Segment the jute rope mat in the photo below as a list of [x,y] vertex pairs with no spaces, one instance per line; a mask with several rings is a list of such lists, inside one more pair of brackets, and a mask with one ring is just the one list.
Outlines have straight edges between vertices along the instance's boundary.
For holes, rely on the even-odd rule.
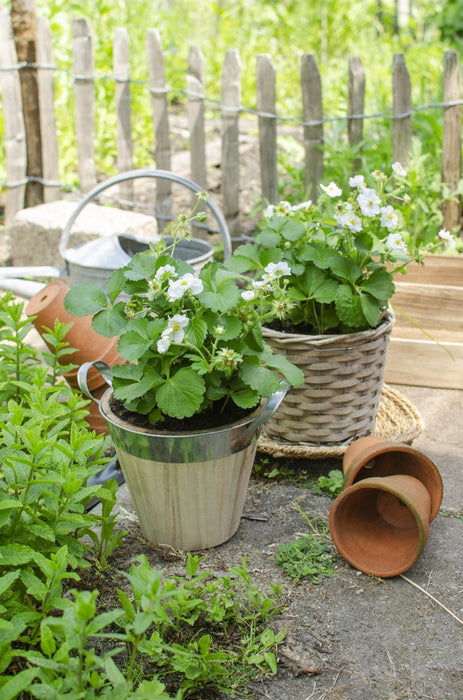
[[[417,408],[399,392],[388,385],[384,384],[381,395],[375,428],[372,434],[395,442],[410,443],[420,435],[424,429],[424,422]],[[316,459],[342,457],[349,445],[317,445],[309,443],[289,443],[271,438],[265,434],[265,428],[258,442],[258,450],[278,458],[285,457]]]

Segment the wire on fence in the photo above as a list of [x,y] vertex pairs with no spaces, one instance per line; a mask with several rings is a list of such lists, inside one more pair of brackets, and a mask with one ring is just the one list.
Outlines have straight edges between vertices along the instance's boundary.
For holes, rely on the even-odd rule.
[[[299,115],[285,116],[256,110],[242,106],[236,107],[228,107],[221,104],[220,100],[212,98],[184,89],[174,88],[167,86],[163,88],[154,88],[150,86],[148,81],[136,80],[129,78],[122,78],[109,74],[74,75],[70,68],[49,64],[22,62],[14,65],[0,67],[0,72],[20,71],[26,69],[43,69],[67,72],[71,77],[72,81],[109,80],[145,87],[151,95],[159,95],[176,94],[202,101],[223,113],[241,113],[267,119],[273,119],[282,123],[288,123],[304,127],[320,126],[329,123],[364,119],[380,119],[398,120],[413,116],[416,113],[433,109],[443,109],[463,105],[463,100],[456,100],[432,103],[415,107],[400,114],[393,114],[391,108],[378,112],[367,114],[350,114],[335,116],[329,116],[319,120],[304,121]],[[47,186],[58,186],[63,187],[62,183],[47,181],[35,176],[26,176],[23,180],[11,183],[0,180],[0,188],[9,189],[21,186],[31,182],[38,182]],[[68,186],[63,188],[69,190]]]

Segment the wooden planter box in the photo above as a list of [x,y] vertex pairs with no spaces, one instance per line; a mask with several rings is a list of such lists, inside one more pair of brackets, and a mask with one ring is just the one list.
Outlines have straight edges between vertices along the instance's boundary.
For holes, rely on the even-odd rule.
[[430,255],[423,266],[409,265],[407,275],[395,277],[396,291],[391,301],[396,317],[388,352],[385,377],[387,383],[454,389],[463,389],[463,257]]

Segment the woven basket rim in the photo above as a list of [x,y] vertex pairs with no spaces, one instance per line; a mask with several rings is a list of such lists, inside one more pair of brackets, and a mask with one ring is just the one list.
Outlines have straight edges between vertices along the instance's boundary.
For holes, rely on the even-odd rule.
[[263,335],[271,338],[282,344],[289,345],[293,343],[303,342],[309,345],[320,346],[335,344],[340,342],[345,343],[346,338],[349,338],[349,343],[354,344],[361,342],[367,337],[373,340],[378,336],[388,332],[394,324],[395,320],[395,316],[392,309],[388,307],[381,319],[379,323],[376,327],[353,333],[337,334],[328,334],[316,335],[292,333],[284,331],[278,331],[265,326],[263,328]]
[[[371,433],[376,436],[383,437],[391,441],[410,444],[422,434],[425,428],[425,423],[417,407],[397,389],[384,383],[381,395],[380,405],[375,426]],[[352,442],[351,440],[343,444],[334,445],[303,443],[290,443],[283,440],[270,437],[266,435],[264,426],[264,431],[258,439],[258,450],[278,458],[282,457],[300,459],[307,459],[342,458],[346,450]]]

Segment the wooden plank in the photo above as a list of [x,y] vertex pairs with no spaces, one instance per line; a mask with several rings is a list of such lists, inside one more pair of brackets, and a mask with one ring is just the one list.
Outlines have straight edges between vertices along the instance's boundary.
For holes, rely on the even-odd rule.
[[[205,91],[204,66],[204,57],[199,46],[192,46],[189,51],[187,77],[188,107],[188,116],[190,140],[190,165],[191,179],[206,190],[208,189],[207,178],[205,120],[205,105],[204,101]],[[193,235],[197,238],[207,239],[209,234],[206,226],[193,223],[192,228]],[[191,192],[191,204],[192,208],[198,204],[197,210],[208,214],[208,208],[204,202],[197,203],[197,195]]]
[[[188,101],[188,116],[190,136],[190,150],[191,178],[198,184],[207,190],[206,142],[205,135],[205,113],[204,98],[205,94],[204,73],[204,57],[199,46],[192,46],[189,53],[187,79]],[[197,200],[194,194],[192,199]]]
[[323,114],[321,78],[316,59],[315,54],[303,54],[301,58],[301,83],[303,110],[304,130],[303,134],[305,153],[305,185],[311,199],[316,202],[318,196],[318,188],[324,172],[323,161]]
[[26,171],[28,178],[25,201],[27,206],[34,206],[43,203],[43,185],[41,180],[43,175],[42,160],[42,151],[40,121],[40,109],[38,85],[38,76],[36,46],[36,11],[35,0],[11,0],[11,12],[14,40],[18,62],[25,64],[19,72],[26,139],[27,159]]
[[259,132],[260,174],[262,199],[269,203],[276,203],[279,197],[277,163],[277,134],[276,111],[276,85],[275,70],[270,55],[261,53],[257,58],[256,75],[257,107],[259,114],[258,120]]
[[[461,177],[461,159],[462,139],[461,135],[462,121],[462,108],[460,103],[452,106],[444,107],[443,139],[442,148],[442,181],[448,184],[450,192],[454,192]],[[444,56],[443,83],[443,98],[445,103],[461,100],[461,69],[457,51],[445,51]],[[447,200],[443,202],[443,222],[446,229],[451,230],[460,224],[461,210],[461,200],[458,195],[453,201]]]
[[239,115],[241,104],[241,74],[240,57],[238,49],[228,49],[226,54],[221,76],[222,136],[222,165],[223,211],[232,240],[240,238],[240,223],[239,219],[240,205],[239,199],[240,181],[239,136]]
[[[361,57],[354,56],[349,59],[348,66],[348,111],[347,128],[349,145],[354,149],[361,144],[363,137],[363,126],[364,120],[356,115],[364,115],[365,85],[365,73]],[[352,169],[356,172],[360,170],[362,163],[360,153],[354,160]]]
[[[396,291],[391,301],[391,305],[395,311],[396,319],[395,326],[416,327],[414,323],[429,332],[435,333],[444,329],[447,333],[463,334],[463,287],[456,287],[439,285],[416,284],[405,282],[396,284]],[[399,313],[401,312],[410,318],[412,322]]]
[[94,146],[95,134],[95,111],[94,82],[93,78],[94,72],[93,42],[91,26],[89,20],[85,18],[79,18],[72,21],[73,39],[74,94],[75,98],[76,132],[76,137],[78,152],[78,169],[80,190],[85,193],[92,189],[96,184],[95,150]]
[[388,350],[385,377],[387,383],[440,388],[463,389],[463,343],[445,343],[446,350],[435,342],[423,340],[412,340],[397,338],[391,338]]
[[17,63],[14,46],[12,30],[9,12],[7,7],[0,7],[0,67],[5,69],[0,72],[0,82],[2,93],[2,106],[4,118],[7,187],[4,218],[5,226],[10,226],[13,222],[17,212],[24,208],[24,202],[26,183],[26,147],[25,130],[23,117],[20,84],[18,71],[12,69]]
[[425,258],[424,266],[416,263],[409,263],[406,275],[396,275],[395,280],[396,284],[401,282],[442,285],[463,287],[463,256],[456,256],[430,255]]
[[47,20],[40,16],[37,20],[37,59],[40,66],[38,73],[38,89],[39,93],[42,155],[44,186],[44,203],[60,200],[58,144],[54,103],[54,73],[52,68],[47,68],[54,65],[52,43],[52,34]]
[[393,58],[392,79],[393,105],[392,139],[393,143],[393,161],[401,163],[404,167],[408,167],[410,159],[412,135],[412,131],[411,112],[412,108],[411,87],[410,77],[403,53],[396,53]]
[[[118,172],[122,173],[132,169],[133,160],[132,156],[133,150],[131,124],[131,102],[130,79],[130,54],[128,34],[126,28],[116,28],[114,34],[113,51],[114,73],[115,79],[116,123],[117,155],[117,162]],[[133,201],[133,180],[128,180],[119,184],[121,197]]]
[[[146,42],[149,78],[152,102],[155,148],[155,161],[157,169],[171,170],[171,153],[165,68],[162,44],[159,32],[155,29],[148,29]],[[171,182],[165,179],[158,179],[156,189],[156,216],[159,230],[162,231],[172,216],[172,206],[173,202]]]

